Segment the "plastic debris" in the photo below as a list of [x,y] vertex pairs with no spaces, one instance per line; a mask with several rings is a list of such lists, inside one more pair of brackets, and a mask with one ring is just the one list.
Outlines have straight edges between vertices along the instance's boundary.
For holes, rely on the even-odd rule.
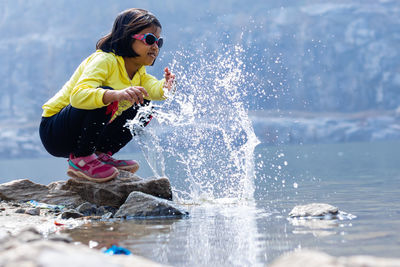
[[38,202],[34,200],[31,200],[27,202],[27,203],[35,207],[37,207],[45,209],[57,210],[61,210],[65,208],[65,206],[59,205],[55,205],[44,203]]
[[113,255],[129,255],[133,254],[127,249],[122,247],[115,246],[117,245],[112,245],[110,248],[103,252],[106,254]]

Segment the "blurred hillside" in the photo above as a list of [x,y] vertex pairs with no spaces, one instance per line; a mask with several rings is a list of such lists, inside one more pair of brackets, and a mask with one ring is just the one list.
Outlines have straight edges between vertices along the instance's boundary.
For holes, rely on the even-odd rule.
[[[387,124],[379,124],[379,129],[399,124],[394,112],[400,102],[400,52],[398,45],[400,38],[400,2],[395,0],[312,0],[308,1],[288,0],[268,1],[258,0],[250,1],[180,1],[176,0],[148,1],[29,0],[1,0],[0,5],[0,80],[0,91],[3,95],[0,99],[0,155],[28,155],[43,151],[38,141],[37,130],[42,104],[64,84],[82,60],[94,51],[95,44],[100,37],[109,32],[116,15],[125,8],[140,7],[152,11],[161,21],[166,42],[154,67],[148,68],[149,72],[160,78],[163,66],[171,64],[176,50],[194,51],[200,47],[216,51],[223,43],[230,42],[242,45],[246,54],[245,63],[249,71],[254,73],[258,87],[264,88],[270,94],[264,95],[256,92],[245,99],[249,109],[255,111],[264,110],[278,112],[298,111],[319,115],[325,112],[368,114],[372,109],[375,113],[391,114]],[[270,128],[267,113],[255,113],[260,114],[256,122],[264,121],[259,132],[262,138]],[[390,135],[384,135],[381,139],[399,137],[395,128]],[[369,140],[366,136],[373,136],[374,127],[370,127],[369,133],[358,140]],[[327,137],[321,141],[339,141]],[[296,123],[288,125],[284,123],[285,127],[296,127]],[[246,90],[251,91],[252,82]]]

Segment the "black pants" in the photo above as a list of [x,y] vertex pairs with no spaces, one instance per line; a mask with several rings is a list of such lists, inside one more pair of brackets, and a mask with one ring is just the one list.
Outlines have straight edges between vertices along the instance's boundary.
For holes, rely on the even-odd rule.
[[[133,119],[138,112],[139,106],[135,105],[128,109],[118,116],[110,123],[111,113],[106,114],[107,107],[91,110],[78,109],[68,105],[58,113],[50,117],[42,117],[39,131],[41,140],[46,150],[52,155],[58,157],[64,157],[68,158],[71,153],[78,157],[83,156],[88,156],[96,151],[116,153],[128,143],[132,139],[132,135],[129,129],[124,126],[127,121]],[[150,101],[145,100],[145,105],[149,105]]]

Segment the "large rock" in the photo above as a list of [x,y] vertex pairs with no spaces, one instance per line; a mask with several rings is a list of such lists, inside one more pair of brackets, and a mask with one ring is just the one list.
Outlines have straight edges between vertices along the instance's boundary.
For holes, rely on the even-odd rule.
[[119,218],[140,217],[151,217],[155,216],[160,217],[183,217],[189,214],[181,208],[176,205],[172,202],[139,192],[132,192],[126,200],[126,201],[119,209],[113,217]]
[[138,256],[114,255],[112,256],[106,255],[97,250],[91,249],[83,245],[75,245],[69,242],[65,239],[45,240],[38,232],[33,229],[29,229],[20,233],[15,237],[8,237],[0,241],[0,266],[30,266],[34,267],[39,266],[43,267],[58,266],[73,266],[77,267],[98,266],[112,267],[121,266],[162,266]]
[[23,201],[34,200],[51,204],[58,204],[76,207],[87,201],[100,206],[109,206],[117,208],[123,204],[132,191],[138,191],[165,199],[172,200],[172,192],[169,180],[166,178],[156,178],[144,179],[126,172],[122,171],[118,178],[104,183],[96,183],[85,180],[73,179],[66,181],[53,182],[47,186],[38,184],[26,179],[22,180],[16,180],[8,183],[0,184],[0,199],[11,201]]
[[319,267],[323,266],[326,267],[400,267],[400,259],[390,258],[381,258],[370,256],[361,256],[339,257],[334,257],[322,252],[309,250],[302,250],[294,252],[282,256],[275,260],[270,266],[271,267]]
[[0,199],[10,201],[25,201],[34,200],[51,204],[57,204],[71,206],[77,206],[85,201],[76,193],[77,192],[64,190],[60,188],[63,182],[56,182],[52,183],[47,186],[35,183],[29,180],[25,179],[16,180],[6,183],[0,185]]
[[289,214],[290,217],[316,217],[330,215],[337,215],[339,211],[338,208],[328,204],[320,203],[313,203],[311,204],[295,206]]
[[172,200],[172,192],[169,180],[166,178],[158,178],[142,179],[137,176],[131,177],[119,177],[116,179],[103,183],[96,183],[85,180],[71,179],[61,186],[61,189],[66,191],[75,192],[83,199],[99,206],[105,206],[118,207],[123,204],[131,192],[137,191],[165,199]]

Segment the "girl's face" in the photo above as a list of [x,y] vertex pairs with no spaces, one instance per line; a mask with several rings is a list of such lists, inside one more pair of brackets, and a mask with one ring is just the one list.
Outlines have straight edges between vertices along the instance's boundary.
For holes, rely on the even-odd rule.
[[[155,43],[152,45],[148,45],[144,42],[140,40],[135,39],[133,43],[132,44],[132,48],[139,56],[132,59],[138,64],[141,65],[152,65],[159,53],[159,48],[157,44]],[[137,34],[144,34],[151,33],[157,37],[158,38],[160,38],[161,32],[161,28],[160,28],[156,26],[151,26],[149,27],[144,29],[140,32]]]

